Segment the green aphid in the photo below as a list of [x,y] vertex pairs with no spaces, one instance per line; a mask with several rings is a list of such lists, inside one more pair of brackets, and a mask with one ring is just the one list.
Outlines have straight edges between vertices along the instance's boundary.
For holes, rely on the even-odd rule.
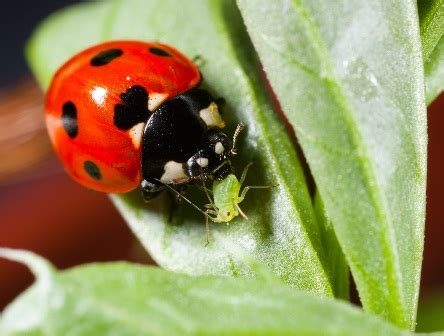
[[242,181],[238,181],[237,177],[233,174],[229,174],[226,178],[220,181],[214,181],[212,190],[213,196],[213,202],[205,206],[209,208],[206,212],[209,216],[213,216],[209,218],[214,222],[229,222],[240,214],[245,218],[247,217],[238,205],[244,200],[246,192],[249,190],[249,186],[243,189],[242,194],[240,192]]
[[223,222],[227,223],[239,215],[239,214],[246,219],[248,218],[238,205],[244,200],[244,199],[248,191],[253,188],[269,188],[272,186],[247,186],[241,191],[242,184],[243,184],[248,170],[252,163],[250,163],[245,168],[239,181],[234,174],[229,174],[225,179],[218,181],[214,181],[212,190],[213,200],[209,197],[210,203],[205,206],[207,208],[206,212],[209,216],[207,217],[214,222]]
[[[252,163],[249,163],[245,168],[239,181],[234,174],[230,174],[222,180],[213,182],[212,190],[208,190],[204,185],[204,190],[210,203],[205,205],[206,210],[201,209],[186,197],[182,195],[179,196],[191,205],[205,216],[206,220],[206,242],[209,243],[209,220],[218,223],[228,223],[236,217],[240,215],[245,219],[248,220],[248,218],[238,205],[244,200],[247,193],[250,189],[271,188],[274,186],[247,186],[242,189],[242,185],[245,180],[248,170]],[[170,187],[173,191],[175,190]]]

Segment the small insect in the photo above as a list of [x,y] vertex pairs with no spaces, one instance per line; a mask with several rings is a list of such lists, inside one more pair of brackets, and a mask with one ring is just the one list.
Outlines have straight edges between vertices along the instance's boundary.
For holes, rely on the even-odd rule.
[[[244,182],[249,168],[251,167],[252,163],[251,162],[245,167],[239,181],[234,174],[230,174],[222,180],[215,180],[212,186],[212,190],[208,190],[204,184],[203,189],[209,201],[209,203],[205,205],[206,210],[203,210],[186,197],[178,193],[176,190],[169,186],[166,186],[177,194],[188,203],[205,216],[206,220],[206,244],[209,244],[209,236],[210,232],[209,227],[209,220],[216,223],[228,223],[236,217],[240,215],[246,220],[248,220],[247,216],[242,210],[239,205],[245,198],[248,191],[252,189],[268,189],[273,187],[276,185],[254,186],[246,186],[241,190],[242,186]],[[209,197],[212,193],[213,198]]]

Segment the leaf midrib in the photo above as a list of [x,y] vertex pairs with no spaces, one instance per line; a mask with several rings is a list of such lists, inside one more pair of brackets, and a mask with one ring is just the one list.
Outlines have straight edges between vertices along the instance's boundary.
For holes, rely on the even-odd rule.
[[404,314],[399,312],[405,312],[404,302],[401,299],[401,291],[397,281],[396,272],[401,281],[400,273],[395,271],[398,259],[397,249],[391,250],[389,242],[395,240],[390,238],[394,236],[388,215],[385,199],[378,189],[373,187],[378,185],[377,179],[366,150],[363,144],[363,138],[355,124],[350,105],[336,75],[323,39],[316,24],[308,15],[309,11],[306,6],[304,0],[292,0],[292,4],[302,20],[304,27],[322,67],[326,74],[325,79],[325,85],[327,89],[332,95],[335,101],[338,106],[348,130],[353,147],[357,153],[357,160],[360,170],[364,177],[364,185],[369,195],[376,213],[377,220],[382,226],[382,234],[383,250],[387,261],[386,266],[388,278],[390,297],[395,298],[397,302],[388,301],[392,307],[391,312],[396,312],[395,318],[401,326],[407,324]]

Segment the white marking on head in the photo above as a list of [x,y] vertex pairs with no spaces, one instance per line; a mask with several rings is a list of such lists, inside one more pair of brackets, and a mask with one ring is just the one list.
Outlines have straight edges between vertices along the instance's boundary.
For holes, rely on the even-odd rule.
[[201,167],[204,168],[208,166],[209,160],[206,158],[201,157],[196,160],[197,164]]
[[146,123],[141,122],[132,127],[129,131],[129,135],[135,148],[138,149],[139,149],[141,144],[143,135],[143,131],[145,124]]
[[212,127],[224,128],[225,124],[220,114],[216,103],[212,102],[207,108],[200,110],[199,115],[206,125],[211,128]]
[[219,155],[223,153],[225,149],[222,143],[221,142],[217,142],[215,146],[215,153]]
[[105,98],[107,93],[107,91],[105,88],[101,87],[96,87],[92,90],[91,94],[94,101],[97,105],[102,106],[104,105]]
[[186,182],[189,178],[185,173],[182,164],[174,161],[169,161],[165,164],[164,169],[164,173],[159,180],[163,183],[168,184],[176,184]]
[[167,96],[166,94],[156,93],[149,93],[148,106],[148,108],[151,112],[157,109],[160,105],[166,98]]

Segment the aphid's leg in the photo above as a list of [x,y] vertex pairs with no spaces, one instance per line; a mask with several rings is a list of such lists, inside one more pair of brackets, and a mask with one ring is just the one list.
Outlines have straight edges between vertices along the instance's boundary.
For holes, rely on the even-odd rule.
[[206,240],[205,247],[207,247],[209,243],[210,230],[209,225],[209,218],[207,215],[205,218],[206,223],[205,221],[205,228]]
[[[234,204],[237,206],[237,207],[240,214],[245,218],[247,218],[238,205],[238,203],[241,203],[244,199],[246,194],[250,189],[255,188],[259,189],[262,188],[271,188],[275,186],[248,186],[243,189],[241,194],[239,198],[238,197],[238,202]],[[249,163],[248,163],[244,169],[239,182],[241,186],[245,181],[245,180],[248,170],[251,166],[253,163],[251,162]]]
[[209,195],[208,190],[206,187],[205,182],[205,178],[206,180],[205,176],[203,176],[202,181],[203,188],[206,196],[208,200],[213,207],[214,208],[215,206],[213,202],[213,201]]
[[[206,242],[205,247],[208,246],[209,242],[210,231],[209,222],[210,218],[213,222],[219,222],[219,220],[217,216],[217,212],[213,210],[209,209],[205,211],[206,215]],[[212,217],[211,214],[214,215],[216,216],[214,217]]]
[[246,220],[248,220],[248,218],[244,212],[243,212],[238,204],[239,203],[233,202],[237,209],[240,215]]
[[204,57],[201,55],[197,55],[193,57],[192,62],[199,68],[200,68],[204,65],[206,61]]
[[207,214],[215,216],[211,218],[213,222],[219,222],[218,217],[217,219],[218,212],[212,209],[209,209],[205,211]]
[[251,189],[269,189],[274,187],[277,185],[273,185],[271,186],[247,186],[243,189],[241,194],[239,198],[237,203],[241,203],[244,199],[247,192]]

